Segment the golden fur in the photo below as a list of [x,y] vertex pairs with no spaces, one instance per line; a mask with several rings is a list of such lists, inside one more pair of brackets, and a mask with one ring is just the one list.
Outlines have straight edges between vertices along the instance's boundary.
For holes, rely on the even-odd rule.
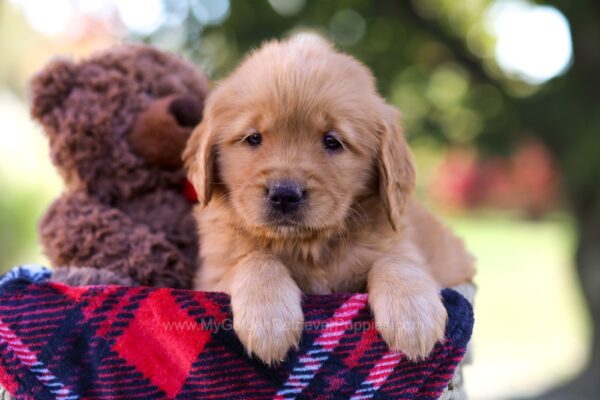
[[[401,130],[399,113],[377,93],[373,76],[367,68],[352,57],[338,52],[323,39],[308,35],[297,35],[288,40],[269,42],[248,56],[242,64],[214,90],[207,102],[203,121],[194,131],[184,154],[189,178],[197,189],[201,205],[194,210],[200,228],[202,267],[196,282],[196,289],[222,291],[231,295],[235,331],[247,350],[268,363],[282,360],[290,348],[297,345],[302,329],[301,293],[322,293],[367,291],[378,329],[390,347],[416,359],[426,356],[437,341],[443,339],[446,313],[439,296],[439,288],[470,281],[474,274],[474,261],[457,238],[411,197],[415,176],[412,157]],[[301,220],[283,224],[269,220],[265,189],[274,179],[292,179],[305,185],[308,195]],[[345,147],[333,154],[323,148],[322,139],[325,132],[335,132]],[[261,132],[263,142],[256,148],[250,147],[243,139],[254,132]]]

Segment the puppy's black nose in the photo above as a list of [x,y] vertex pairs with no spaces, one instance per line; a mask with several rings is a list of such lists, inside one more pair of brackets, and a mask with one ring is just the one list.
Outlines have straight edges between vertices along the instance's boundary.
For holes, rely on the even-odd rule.
[[268,190],[268,197],[272,207],[276,210],[282,213],[290,213],[296,210],[301,204],[305,196],[305,192],[299,184],[289,181],[280,181],[272,184]]

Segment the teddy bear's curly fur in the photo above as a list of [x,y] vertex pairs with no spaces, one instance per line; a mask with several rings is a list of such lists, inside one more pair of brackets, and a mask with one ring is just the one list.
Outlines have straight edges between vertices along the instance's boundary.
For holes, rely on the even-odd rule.
[[[209,90],[207,79],[196,67],[180,58],[143,45],[125,45],[102,52],[78,63],[66,60],[58,60],[50,64],[33,79],[31,85],[31,115],[42,124],[49,141],[52,160],[64,179],[65,193],[50,206],[40,223],[40,237],[45,252],[55,267],[89,267],[76,271],[63,271],[55,274],[68,282],[119,283],[190,288],[197,261],[197,241],[195,223],[191,214],[192,203],[183,195],[184,176],[181,160],[181,153],[192,128],[200,121],[204,102]],[[94,270],[111,271],[94,277],[87,276]]]

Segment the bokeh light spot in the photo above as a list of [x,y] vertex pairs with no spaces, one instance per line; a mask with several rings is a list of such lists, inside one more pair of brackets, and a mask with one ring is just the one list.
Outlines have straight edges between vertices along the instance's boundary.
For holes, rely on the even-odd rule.
[[229,17],[230,9],[230,0],[191,0],[191,9],[194,16],[198,21],[204,25],[214,25],[219,24]]
[[119,16],[126,27],[136,34],[150,34],[157,30],[164,20],[164,10],[162,0],[120,0],[115,3]]
[[73,3],[69,0],[55,0],[51,1],[43,0],[14,0],[14,3],[20,7],[28,21],[35,30],[46,35],[56,35],[65,31],[74,13]]
[[189,13],[189,5],[188,1],[174,0],[163,0],[164,12],[165,12],[164,23],[166,25],[175,27],[183,23],[187,17]]
[[100,14],[112,9],[114,5],[114,0],[86,0],[84,1],[80,0],[76,2],[77,9],[83,13],[92,15],[96,14]]
[[459,107],[451,110],[440,115],[440,124],[442,127],[444,134],[452,141],[456,143],[467,143],[471,141],[479,134],[480,134],[483,126],[481,119],[476,113],[469,109]]
[[151,38],[151,43],[161,49],[175,52],[183,47],[187,38],[187,30],[185,24],[178,24],[180,25],[165,26],[158,30]]
[[289,16],[294,15],[301,11],[305,4],[305,0],[268,0],[273,9],[279,14],[283,16]]
[[570,30],[568,22],[562,13],[554,7],[536,5],[520,0],[503,0],[495,3],[488,11],[488,20],[497,38],[495,53],[498,64],[503,71],[509,74],[532,84],[540,84],[559,75],[567,70],[572,60],[572,43]]
[[330,34],[337,43],[348,46],[358,43],[366,33],[366,23],[363,17],[359,13],[352,9],[344,9],[335,13],[331,19],[329,25]]
[[467,92],[468,88],[468,84],[466,75],[460,68],[453,66],[441,66],[431,76],[426,95],[430,102],[442,110],[449,110],[458,105]]

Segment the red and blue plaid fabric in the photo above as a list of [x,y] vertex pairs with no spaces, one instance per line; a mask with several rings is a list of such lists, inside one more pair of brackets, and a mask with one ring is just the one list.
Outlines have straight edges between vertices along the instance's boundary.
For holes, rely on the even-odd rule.
[[447,385],[464,354],[473,327],[473,316],[470,304],[458,293],[448,289],[441,292],[449,315],[445,342],[438,344],[429,358],[419,363],[409,362],[402,354],[390,352],[374,328],[366,294],[317,296],[306,296],[304,303],[306,325],[299,350],[291,352],[286,362],[276,367],[268,367],[247,355],[231,328],[229,300],[225,294],[141,287],[98,286],[77,288],[49,282],[34,283],[29,279],[13,278],[0,285],[0,384],[16,399],[42,400],[47,399],[312,399],[436,399]]

